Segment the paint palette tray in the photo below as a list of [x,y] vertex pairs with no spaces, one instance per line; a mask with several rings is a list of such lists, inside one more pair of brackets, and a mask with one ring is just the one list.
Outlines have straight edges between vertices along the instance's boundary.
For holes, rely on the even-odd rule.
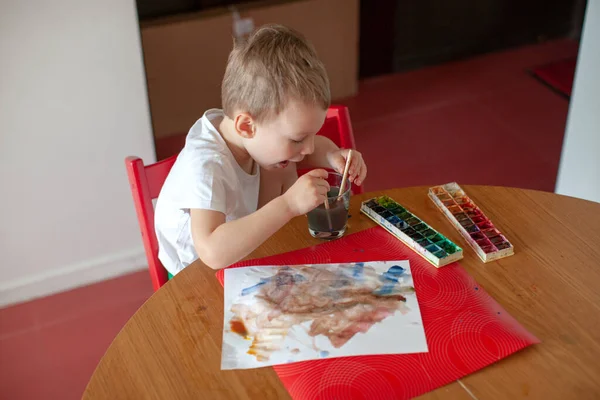
[[458,246],[424,222],[394,200],[386,196],[382,196],[362,202],[361,212],[370,218],[435,266],[442,267],[463,258],[463,250]]
[[483,261],[488,262],[515,254],[513,246],[501,233],[485,215],[481,210],[466,194],[457,183],[453,182],[440,186],[433,187],[429,189],[429,196],[438,207],[465,239]]

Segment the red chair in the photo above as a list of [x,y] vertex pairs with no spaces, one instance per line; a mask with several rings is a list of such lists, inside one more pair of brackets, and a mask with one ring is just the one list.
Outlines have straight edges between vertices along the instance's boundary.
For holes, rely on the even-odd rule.
[[[145,166],[142,159],[132,156],[126,158],[125,162],[132,194],[137,215],[150,273],[151,280],[155,291],[168,281],[168,273],[158,258],[158,246],[154,224],[154,207],[152,201],[157,198],[164,182],[177,157],[176,155],[152,164]],[[341,148],[355,148],[355,144],[348,109],[344,106],[331,106],[329,110],[324,124],[318,134],[328,137]],[[353,185],[353,193],[357,194],[363,192],[362,188]],[[299,171],[300,175],[307,171]]]
[[132,194],[137,215],[149,269],[150,275],[154,290],[157,291],[162,285],[168,281],[168,273],[158,258],[158,245],[154,227],[154,207],[152,201],[158,197],[163,184],[177,157],[176,155],[153,164],[145,166],[141,158],[131,156],[126,158],[125,162]]

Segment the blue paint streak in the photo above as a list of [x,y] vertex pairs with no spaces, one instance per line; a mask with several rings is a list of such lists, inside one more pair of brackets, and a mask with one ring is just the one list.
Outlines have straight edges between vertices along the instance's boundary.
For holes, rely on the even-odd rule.
[[394,265],[381,275],[381,279],[384,283],[374,294],[382,296],[392,295],[395,291],[395,287],[398,282],[400,277],[406,272],[406,269],[398,265]]
[[[277,286],[289,284],[293,284],[297,282],[301,282],[306,280],[306,277],[300,274],[296,274],[292,275],[285,275],[287,276],[276,275],[276,282]],[[267,278],[261,278],[260,282],[250,287],[242,289],[241,293],[242,297],[257,291],[261,286],[271,281],[272,277]],[[286,266],[281,269],[287,269],[291,270],[291,268]]]
[[395,282],[387,282],[380,288],[375,292],[376,295],[383,296],[391,295],[394,291],[395,287]]
[[270,279],[261,279],[261,282],[258,283],[250,287],[249,287],[242,289],[241,294],[243,296],[245,296],[252,293],[256,291],[263,285],[267,283]]
[[390,267],[387,272],[385,272],[382,276],[387,280],[395,282],[398,282],[398,280],[406,271],[406,269],[400,266],[396,265],[395,265],[391,267]]
[[353,269],[352,277],[353,276],[355,278],[359,278],[363,276],[364,270],[364,263],[356,263]]
[[327,351],[320,351],[319,354],[320,357],[323,358],[327,357],[329,356],[329,352]]

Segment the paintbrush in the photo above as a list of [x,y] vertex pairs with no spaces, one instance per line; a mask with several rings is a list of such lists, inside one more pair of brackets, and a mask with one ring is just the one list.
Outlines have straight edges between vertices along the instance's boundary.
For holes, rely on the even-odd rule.
[[325,203],[324,201],[325,209],[328,211],[326,212],[327,216],[328,224],[330,232],[333,231],[332,222],[331,217],[329,212],[330,208],[329,201],[327,196],[326,194]]
[[336,201],[340,199],[344,193],[346,189],[346,185],[349,169],[351,163],[352,155],[353,153],[351,148],[348,153],[345,166],[339,191]]

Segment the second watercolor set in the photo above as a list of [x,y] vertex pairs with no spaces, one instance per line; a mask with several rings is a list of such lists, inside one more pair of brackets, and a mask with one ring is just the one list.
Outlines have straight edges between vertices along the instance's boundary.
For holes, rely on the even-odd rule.
[[476,204],[468,196],[457,183],[449,183],[444,185],[430,188],[429,192],[429,196],[436,205],[460,233],[467,242],[475,251],[482,261],[488,262],[515,254],[513,246]]

